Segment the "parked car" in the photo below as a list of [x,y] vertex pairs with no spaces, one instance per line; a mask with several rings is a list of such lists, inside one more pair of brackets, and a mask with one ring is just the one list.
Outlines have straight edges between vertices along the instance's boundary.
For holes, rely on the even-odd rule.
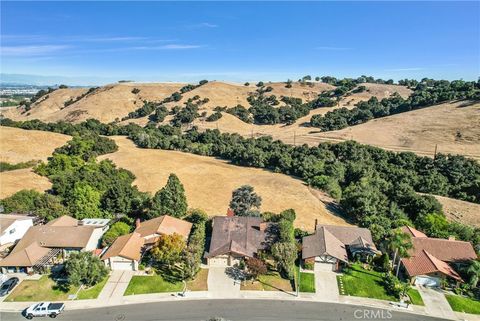
[[9,294],[14,287],[18,284],[19,280],[17,277],[13,277],[4,282],[0,288],[0,296],[4,296]]
[[33,317],[37,317],[48,316],[52,318],[54,318],[58,315],[63,311],[65,306],[64,303],[41,302],[41,303],[34,304],[27,308],[25,312],[25,317],[28,319],[32,319]]

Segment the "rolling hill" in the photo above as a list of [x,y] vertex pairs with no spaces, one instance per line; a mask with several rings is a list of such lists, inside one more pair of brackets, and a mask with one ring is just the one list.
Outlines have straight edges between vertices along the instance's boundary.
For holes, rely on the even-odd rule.
[[125,137],[113,137],[119,147],[118,151],[112,154],[103,155],[98,159],[110,159],[120,167],[127,169],[134,173],[136,177],[134,184],[142,191],[146,191],[153,194],[164,186],[170,173],[175,173],[184,185],[189,206],[193,208],[201,208],[211,215],[225,215],[231,196],[232,191],[242,185],[252,185],[263,200],[261,210],[266,211],[279,212],[285,209],[292,208],[297,212],[296,226],[309,230],[313,230],[315,219],[318,219],[319,223],[341,225],[346,224],[344,220],[331,211],[324,201],[328,203],[328,199],[319,191],[307,187],[302,181],[283,174],[273,173],[265,170],[232,165],[222,160],[180,152],[138,148]]

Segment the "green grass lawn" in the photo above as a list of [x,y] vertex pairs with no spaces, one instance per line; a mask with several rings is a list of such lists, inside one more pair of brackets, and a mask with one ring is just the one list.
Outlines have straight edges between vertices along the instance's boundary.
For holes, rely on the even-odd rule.
[[463,312],[471,314],[480,314],[480,301],[460,296],[454,295],[446,295],[446,298],[453,310],[459,312]]
[[150,276],[133,276],[124,294],[124,295],[145,294],[151,293],[174,292],[178,292],[182,291],[184,287],[183,282],[178,282],[172,283],[165,280],[163,278],[161,275],[154,275]]
[[293,283],[292,281],[282,278],[278,272],[274,271],[269,271],[268,274],[260,275],[257,280],[253,282],[249,280],[242,282],[241,289],[242,290],[274,291],[291,292],[295,291],[292,285]]
[[96,299],[107,282],[109,277],[107,275],[104,280],[94,286],[90,288],[81,290],[78,294],[77,298],[78,300],[91,299]]
[[[16,302],[39,301],[63,301],[68,300],[69,295],[74,294],[78,291],[78,287],[74,286],[67,288],[58,287],[55,281],[45,274],[38,280],[26,280],[22,281],[6,299],[5,302]],[[87,299],[92,299],[97,298],[101,290],[102,290],[108,279],[108,277],[103,280],[103,281],[88,289],[82,290],[78,293],[78,300]]]
[[312,273],[300,273],[300,287],[299,292],[304,292],[315,293],[315,275]]
[[43,301],[63,301],[68,299],[68,295],[75,294],[79,287],[70,287],[69,289],[59,288],[55,282],[49,276],[45,275],[38,280],[23,280],[5,300],[7,302]]
[[340,278],[343,283],[343,292],[339,285],[340,294],[345,295],[373,298],[377,299],[393,301],[399,301],[394,296],[388,295],[382,284],[382,274],[378,272],[363,269],[359,264],[352,264],[349,270],[341,276],[336,276],[340,285]]
[[300,266],[296,265],[296,274],[295,276],[297,279],[300,272],[300,287],[299,292],[315,293],[315,277],[314,273],[309,273],[301,272],[299,271],[299,267]]
[[411,301],[411,304],[415,305],[424,306],[424,303],[420,294],[417,289],[410,288],[407,293]]

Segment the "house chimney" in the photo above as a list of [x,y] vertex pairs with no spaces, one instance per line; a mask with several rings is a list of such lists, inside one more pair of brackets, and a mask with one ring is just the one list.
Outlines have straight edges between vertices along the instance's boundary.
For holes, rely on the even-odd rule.
[[229,217],[233,217],[235,215],[232,209],[230,208],[228,208],[227,211],[226,216]]
[[455,236],[452,236],[452,235],[448,237],[448,240],[451,241],[455,241],[456,240]]
[[140,222],[141,224],[140,219],[141,218],[137,218],[135,221],[135,227],[138,228],[140,227]]
[[314,230],[316,231],[317,230],[318,220],[319,219],[315,219],[315,223]]
[[268,223],[267,225],[267,222],[263,222],[259,224],[259,230],[261,231],[265,231],[267,227]]

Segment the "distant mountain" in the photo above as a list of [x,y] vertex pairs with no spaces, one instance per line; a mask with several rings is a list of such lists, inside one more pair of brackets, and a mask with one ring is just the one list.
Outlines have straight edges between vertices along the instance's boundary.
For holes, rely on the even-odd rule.
[[0,73],[0,84],[4,85],[5,84],[24,85],[24,84],[40,86],[53,86],[63,84],[71,86],[93,86],[102,85],[118,81],[117,79],[104,77],[72,77],[49,75],[48,76],[44,75],[18,74],[14,74]]

